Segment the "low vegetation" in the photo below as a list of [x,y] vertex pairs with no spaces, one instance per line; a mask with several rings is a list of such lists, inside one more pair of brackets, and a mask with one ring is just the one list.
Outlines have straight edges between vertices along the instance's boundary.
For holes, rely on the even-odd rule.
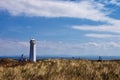
[[29,62],[20,62],[16,60],[8,59],[0,59],[0,80],[120,80],[120,61],[98,61],[82,60],[78,60],[72,59],[74,60],[60,59],[52,59],[40,60],[35,63]]

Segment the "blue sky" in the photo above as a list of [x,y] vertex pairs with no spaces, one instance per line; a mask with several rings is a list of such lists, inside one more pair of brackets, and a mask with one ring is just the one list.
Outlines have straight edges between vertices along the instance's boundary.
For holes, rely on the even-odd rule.
[[8,56],[19,55],[23,54],[28,55],[29,53],[29,41],[31,38],[35,38],[37,42],[37,55],[44,56],[91,56],[89,55],[96,56],[120,56],[120,4],[120,0],[28,0],[30,1],[24,0],[12,0],[14,1],[6,0],[1,0],[0,3],[0,56]]

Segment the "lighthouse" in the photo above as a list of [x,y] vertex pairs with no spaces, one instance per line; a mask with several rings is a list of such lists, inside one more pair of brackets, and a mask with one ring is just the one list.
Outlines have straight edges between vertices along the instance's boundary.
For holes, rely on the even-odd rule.
[[36,62],[36,43],[35,39],[31,39],[30,42],[30,51],[29,60],[32,62]]

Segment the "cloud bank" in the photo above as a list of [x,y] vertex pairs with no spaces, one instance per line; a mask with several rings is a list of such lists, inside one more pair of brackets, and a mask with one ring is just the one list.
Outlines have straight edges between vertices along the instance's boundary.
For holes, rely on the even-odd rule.
[[[95,56],[95,55],[99,56],[98,55],[104,56],[102,55],[107,56],[112,56],[119,55],[120,49],[119,50],[120,46],[120,42],[94,42],[78,43],[67,43],[59,41],[60,42],[44,41],[37,41],[37,55],[46,56],[84,56],[89,55],[87,56],[91,55]],[[29,41],[21,41],[13,40],[9,40],[5,39],[7,40],[0,39],[0,55],[3,56],[1,55],[6,56],[4,55],[10,56],[11,54],[11,56],[15,55],[20,56],[22,54],[29,55]],[[116,54],[113,54],[113,50],[114,52]]]
[[109,17],[106,17],[107,13],[104,14],[100,12],[103,10],[104,10],[104,13],[106,9],[105,9],[103,4],[97,3],[93,2],[95,1],[89,0],[82,0],[78,2],[69,1],[65,1],[51,0],[28,0],[30,1],[24,0],[11,0],[13,1],[7,0],[1,0],[0,3],[0,9],[3,10],[7,10],[11,15],[15,15],[15,16],[19,15],[34,16],[51,17],[67,17],[76,18],[89,19],[95,21],[105,21],[109,20]]

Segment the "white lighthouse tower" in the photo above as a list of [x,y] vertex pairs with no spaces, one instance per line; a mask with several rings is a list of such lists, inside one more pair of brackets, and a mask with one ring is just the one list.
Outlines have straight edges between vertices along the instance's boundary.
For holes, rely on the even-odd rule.
[[36,62],[36,43],[35,39],[31,39],[30,42],[30,53],[29,58],[31,62]]

